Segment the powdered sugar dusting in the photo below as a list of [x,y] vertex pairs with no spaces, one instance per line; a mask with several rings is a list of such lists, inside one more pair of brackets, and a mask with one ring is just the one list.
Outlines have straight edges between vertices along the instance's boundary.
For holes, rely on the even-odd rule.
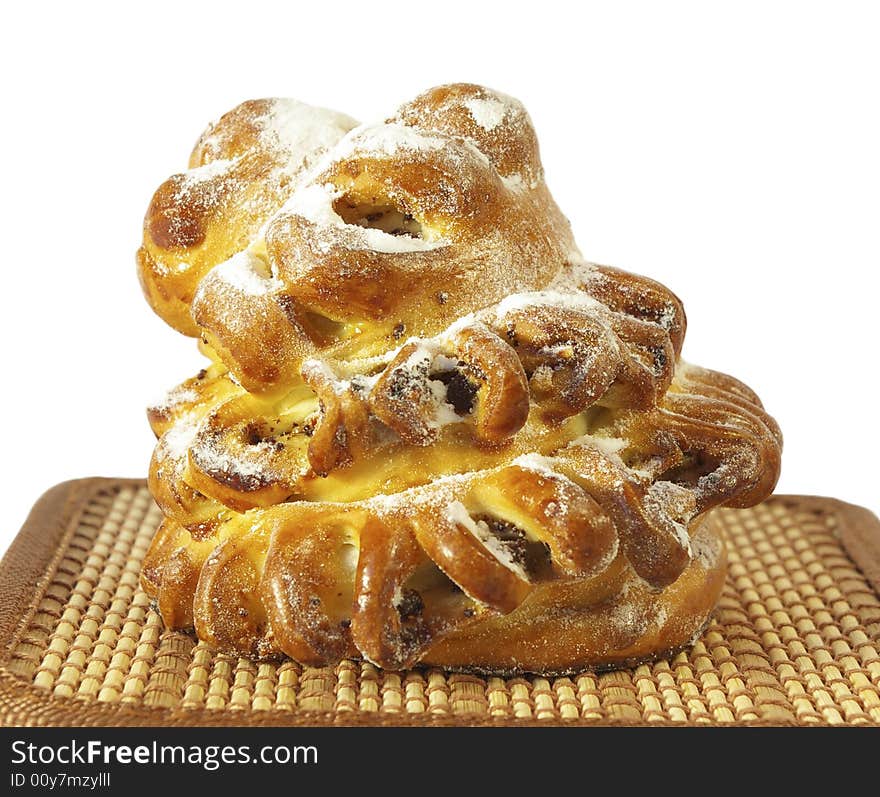
[[553,458],[534,453],[528,453],[520,456],[512,460],[511,464],[541,475],[546,477],[555,479],[564,478],[555,468],[557,462]]
[[596,448],[603,452],[606,456],[613,457],[618,456],[620,451],[628,447],[631,443],[627,440],[622,438],[605,437],[588,435],[584,438],[589,438],[589,442]]
[[191,388],[180,385],[167,392],[159,400],[150,404],[149,407],[151,411],[160,412],[166,412],[171,411],[183,404],[191,403],[197,401],[199,397],[197,392]]
[[502,123],[509,107],[498,99],[494,98],[478,99],[480,98],[473,98],[465,101],[464,104],[467,108],[476,123],[486,131],[490,132]]
[[448,386],[439,380],[430,378],[432,374],[452,369],[458,361],[443,355],[439,339],[411,339],[405,345],[413,344],[415,348],[405,361],[395,366],[393,370],[395,378],[414,385],[421,385],[423,389],[419,392],[429,397],[429,414],[426,420],[428,428],[436,430],[448,425],[462,422],[464,419],[448,401]]
[[691,556],[692,554],[690,535],[688,525],[696,510],[695,500],[691,490],[669,481],[657,481],[649,487],[644,498],[644,506],[655,521],[659,523],[673,534],[681,547]]
[[337,235],[331,238],[324,237],[327,248],[340,243],[352,250],[369,250],[391,254],[429,251],[447,244],[443,239],[432,240],[408,235],[392,235],[381,230],[347,223],[334,211],[333,202],[341,193],[331,184],[310,184],[298,189],[283,206],[278,215],[291,214],[300,216],[323,228],[336,231]]
[[193,445],[197,434],[201,417],[201,413],[188,413],[179,419],[162,437],[159,444],[159,449],[164,455],[175,459],[185,456]]
[[571,248],[566,253],[566,266],[554,278],[546,288],[550,290],[564,293],[579,292],[582,288],[592,277],[598,264],[586,260],[576,246],[573,243]]
[[191,169],[184,173],[184,180],[182,186],[184,190],[192,188],[194,185],[212,180],[217,177],[229,173],[236,163],[238,159],[218,159],[196,168]]
[[496,305],[494,311],[498,317],[534,306],[545,306],[592,311],[607,315],[608,309],[598,301],[580,291],[568,293],[564,293],[553,290],[544,290],[511,294]]
[[305,186],[296,191],[281,208],[279,215],[288,213],[301,216],[316,224],[323,226],[342,226],[344,222],[334,209],[332,203],[340,195],[334,186],[329,184],[315,184]]
[[399,492],[388,494],[380,494],[364,501],[364,505],[381,515],[392,513],[404,513],[421,504],[428,502],[432,503],[446,499],[453,500],[452,496],[472,482],[482,472],[475,471],[461,474],[453,474],[435,479],[427,484],[414,486]]
[[214,278],[237,291],[253,296],[265,295],[283,287],[279,281],[268,274],[268,268],[263,260],[251,252],[246,250],[235,255],[228,260],[214,267],[209,273]]
[[508,548],[504,546],[492,532],[484,521],[474,521],[464,505],[459,501],[453,501],[446,507],[446,516],[448,520],[461,526],[471,533],[486,549],[494,557],[505,567],[518,575],[524,580],[529,580],[527,575],[520,564],[515,561]]
[[[241,183],[237,176],[238,158],[215,160],[204,165],[190,170],[171,179],[176,180],[175,193],[175,202],[178,207],[184,208],[191,205],[196,205],[207,211],[221,206],[227,199],[241,187]],[[185,225],[185,215],[174,212],[168,219],[172,238],[176,239]]]
[[[197,435],[191,445],[192,454],[199,468],[212,475],[235,479],[240,482],[267,483],[277,480],[280,476],[271,467],[270,457],[275,452],[271,443],[263,441],[255,445],[250,445],[237,452],[221,446],[216,438],[210,435]],[[308,469],[303,468],[303,473]]]
[[310,167],[320,154],[336,145],[342,137],[357,126],[357,122],[347,115],[331,110],[313,106],[288,98],[277,98],[272,101],[269,113],[261,119],[263,134],[269,144],[274,143],[288,153],[297,157],[292,158],[293,163],[298,169]]
[[501,177],[502,182],[507,189],[513,191],[523,191],[527,189],[534,189],[540,184],[541,180],[537,179],[527,181],[520,172],[515,172],[511,174]]
[[[276,163],[275,172],[295,173],[308,168],[327,150],[331,148],[351,130],[357,126],[357,121],[346,115],[332,110],[314,106],[289,98],[275,98],[252,104],[261,110],[257,113],[244,111],[242,105],[230,114],[240,120],[243,112],[258,133],[257,149],[272,156]],[[215,163],[229,163],[215,158],[229,145],[225,138],[230,132],[223,119],[215,122],[200,143],[200,150]],[[201,171],[195,168],[191,173]]]
[[662,629],[666,624],[668,620],[668,613],[666,607],[661,604],[656,611],[654,615],[654,621],[658,628],[658,629]]
[[416,128],[396,122],[364,124],[351,131],[337,146],[332,153],[333,160],[341,160],[355,154],[367,152],[374,157],[378,155],[388,157],[395,156],[400,150],[419,151],[435,151],[443,149],[448,143],[448,139],[438,136],[421,133]]
[[699,530],[691,540],[693,557],[706,569],[710,569],[716,565],[721,554],[722,550],[722,543],[719,537],[713,534],[706,534]]
[[648,619],[644,605],[629,595],[631,587],[628,581],[616,596],[614,605],[610,613],[610,619],[616,630],[621,633],[627,638],[635,638],[641,636],[648,628]]

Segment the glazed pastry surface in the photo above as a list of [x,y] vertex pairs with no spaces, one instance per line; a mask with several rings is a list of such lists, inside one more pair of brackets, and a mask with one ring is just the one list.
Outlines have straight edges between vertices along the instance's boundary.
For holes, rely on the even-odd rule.
[[688,364],[680,358],[686,323],[680,299],[654,280],[584,261],[545,183],[533,126],[519,101],[482,87],[460,84],[430,89],[381,123],[361,125],[341,114],[282,99],[245,102],[207,128],[190,158],[190,169],[160,186],[147,212],[137,269],[152,308],[175,329],[198,338],[209,365],[148,410],[158,441],[150,467],[150,488],[165,517],[143,565],[142,582],[169,628],[190,628],[217,648],[258,658],[282,654],[315,666],[360,656],[388,669],[422,663],[485,671],[561,672],[642,659],[687,644],[704,626],[724,583],[724,547],[707,512],[717,506],[749,506],[769,496],[778,478],[782,440],[777,426],[750,389],[731,377]]

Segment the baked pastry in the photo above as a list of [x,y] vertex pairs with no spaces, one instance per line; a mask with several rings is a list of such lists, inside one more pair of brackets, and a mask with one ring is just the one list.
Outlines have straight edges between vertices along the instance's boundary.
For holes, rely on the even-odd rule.
[[142,581],[168,627],[187,628],[222,650],[259,658],[283,654],[313,666],[358,656],[390,669],[421,663],[485,671],[561,672],[642,659],[685,645],[702,629],[718,598],[725,574],[724,544],[708,510],[758,503],[772,491],[779,473],[781,436],[754,393],[737,380],[681,361],[686,316],[676,295],[649,279],[584,261],[545,183],[534,130],[520,102],[482,87],[460,84],[431,89],[379,124],[358,126],[347,117],[287,100],[246,102],[209,127],[194,148],[189,171],[160,186],[146,215],[138,272],[152,308],[175,329],[197,337],[211,364],[148,410],[158,441],[150,468],[150,488],[165,516],[143,564]]

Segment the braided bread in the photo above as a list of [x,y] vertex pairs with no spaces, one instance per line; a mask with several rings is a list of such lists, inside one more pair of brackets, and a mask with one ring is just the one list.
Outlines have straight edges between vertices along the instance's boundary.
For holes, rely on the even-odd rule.
[[311,666],[359,656],[388,669],[422,663],[485,671],[564,672],[643,659],[687,644],[700,631],[718,599],[725,573],[724,545],[708,511],[718,506],[751,506],[770,494],[779,475],[780,430],[750,389],[731,377],[688,364],[680,358],[687,323],[678,297],[653,280],[584,261],[544,181],[535,132],[520,102],[482,87],[460,84],[430,89],[380,124],[358,126],[346,116],[282,99],[247,102],[220,118],[198,141],[187,172],[161,185],[148,209],[137,267],[152,308],[173,327],[198,339],[211,364],[147,411],[157,439],[148,484],[165,517],[143,564],[142,583],[169,628],[188,628],[219,649],[259,658],[284,654]]

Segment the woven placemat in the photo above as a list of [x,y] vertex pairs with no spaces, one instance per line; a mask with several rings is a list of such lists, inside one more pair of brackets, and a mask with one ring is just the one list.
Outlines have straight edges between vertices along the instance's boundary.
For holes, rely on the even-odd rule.
[[141,481],[88,479],[58,485],[40,500],[0,566],[0,723],[7,725],[344,725],[693,724],[775,725],[880,724],[880,524],[870,512],[832,499],[779,496],[754,509],[720,512],[730,547],[730,575],[715,617],[694,647],[672,658],[630,669],[565,677],[484,678],[427,668],[388,673],[366,663],[346,661],[332,668],[304,668],[293,662],[263,663],[216,653],[184,633],[166,631],[138,584],[140,563],[161,516]]

